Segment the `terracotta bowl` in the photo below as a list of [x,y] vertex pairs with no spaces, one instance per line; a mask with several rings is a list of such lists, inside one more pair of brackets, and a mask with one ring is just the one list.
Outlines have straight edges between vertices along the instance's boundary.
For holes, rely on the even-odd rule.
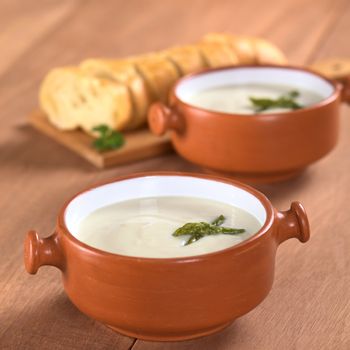
[[[143,339],[162,341],[189,339],[217,332],[254,308],[268,295],[273,283],[276,250],[280,243],[294,237],[305,243],[309,238],[309,226],[306,214],[301,204],[294,201],[288,211],[280,212],[274,209],[268,199],[256,190],[234,181],[212,176],[177,173],[152,173],[126,176],[79,193],[66,203],[60,211],[54,233],[46,238],[39,238],[35,231],[28,232],[25,242],[24,261],[28,273],[35,274],[40,266],[47,265],[55,266],[61,270],[65,290],[70,300],[84,313],[123,334]],[[110,253],[93,248],[79,241],[75,236],[79,222],[95,209],[117,202],[135,198],[172,195],[189,196],[212,199],[231,204],[246,210],[257,218],[262,226],[258,233],[238,245],[216,252],[192,257],[170,258],[145,258],[131,257]]]
[[[306,69],[276,66],[236,66],[209,70],[187,76],[179,80],[172,90],[170,98],[170,107],[160,103],[153,104],[149,111],[148,119],[150,128],[154,134],[161,135],[171,130],[171,140],[176,151],[184,158],[210,171],[250,182],[272,182],[287,179],[298,174],[310,164],[324,156],[335,146],[338,136],[339,105],[342,97],[350,101],[349,89],[342,90],[341,84],[327,79]],[[294,88],[302,88],[317,92],[323,97],[322,101],[314,105],[290,112],[246,115],[216,112],[193,106],[186,102],[194,92],[225,85],[239,85],[253,82],[262,84],[267,83],[286,85],[289,81]]]

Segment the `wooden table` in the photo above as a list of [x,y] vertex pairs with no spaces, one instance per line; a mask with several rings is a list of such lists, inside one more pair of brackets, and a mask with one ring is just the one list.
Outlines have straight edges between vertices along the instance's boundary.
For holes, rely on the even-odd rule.
[[292,200],[300,200],[307,208],[312,228],[312,240],[304,246],[295,240],[287,241],[278,251],[275,282],[272,292],[262,304],[221,333],[197,340],[178,343],[151,343],[129,338],[115,333],[81,314],[70,302],[64,294],[59,271],[50,267],[44,268],[34,277],[25,273],[22,261],[22,242],[27,229],[36,228],[42,236],[51,233],[58,210],[65,199],[84,187],[101,180],[136,171],[161,170],[200,171],[174,154],[100,172],[64,148],[33,130],[26,121],[26,116],[37,104],[37,93],[39,82],[48,69],[55,66],[76,63],[83,58],[97,56],[123,56],[164,48],[170,45],[194,41],[208,31],[230,31],[234,33],[265,36],[284,50],[292,63],[306,64],[325,57],[350,56],[350,3],[346,0],[231,1],[227,0],[126,1],[34,0],[1,0],[0,7],[0,234],[0,349],[111,349],[132,350],[248,349],[279,350],[302,349],[333,350],[350,349],[350,126],[350,110],[344,106],[341,115],[341,133],[338,146],[331,154],[313,166],[302,176],[290,182],[262,188],[278,209],[287,209]]

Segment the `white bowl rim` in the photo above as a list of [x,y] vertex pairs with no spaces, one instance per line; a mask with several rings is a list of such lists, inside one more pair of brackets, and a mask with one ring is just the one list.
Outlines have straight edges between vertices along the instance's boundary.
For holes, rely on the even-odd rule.
[[[230,116],[247,118],[248,117],[271,118],[272,116],[287,117],[303,114],[303,112],[322,107],[334,101],[340,93],[341,89],[341,84],[325,77],[310,69],[289,65],[268,65],[270,64],[260,65],[249,64],[245,65],[233,66],[232,65],[216,68],[207,68],[187,75],[179,79],[172,89],[170,94],[187,107],[206,112],[208,115],[213,114],[225,117]],[[328,95],[315,104],[298,109],[284,112],[259,113],[253,114],[248,114],[230,113],[212,110],[193,105],[181,97],[179,93],[179,90],[184,88],[184,85],[190,83],[194,80],[199,78],[230,71],[237,72],[235,71],[254,70],[265,70],[267,69],[298,73],[307,75],[314,78],[328,86],[330,90]]]
[[[57,229],[70,239],[76,245],[90,253],[94,253],[98,257],[105,256],[113,258],[152,262],[156,261],[171,262],[185,262],[196,261],[217,256],[225,253],[230,254],[240,251],[251,245],[256,244],[259,239],[266,235],[273,223],[274,219],[274,210],[269,200],[261,193],[252,187],[230,179],[222,177],[203,174],[176,172],[148,172],[146,173],[137,173],[118,177],[110,181],[104,182],[91,187],[78,193],[66,202],[59,213],[57,223]],[[266,218],[259,231],[249,238],[238,244],[224,249],[204,254],[192,256],[163,258],[145,257],[138,257],[118,254],[109,252],[95,248],[77,239],[73,233],[69,229],[66,224],[66,218],[67,208],[73,203],[75,199],[108,185],[130,179],[143,178],[170,177],[169,176],[183,177],[192,179],[194,181],[202,179],[220,183],[238,188],[254,196],[257,201],[263,206],[266,213]]]

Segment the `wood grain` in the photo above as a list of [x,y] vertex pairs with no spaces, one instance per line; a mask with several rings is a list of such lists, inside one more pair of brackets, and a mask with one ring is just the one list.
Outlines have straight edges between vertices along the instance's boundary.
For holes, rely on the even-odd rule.
[[[44,36],[55,28],[66,17],[75,10],[77,6],[77,2],[70,2],[48,1],[43,3],[42,6],[34,6],[34,3],[25,2],[18,7],[16,3],[9,7],[10,2],[5,3],[0,14],[0,18],[1,22],[0,26],[1,30],[0,35],[0,51],[7,53],[1,59],[0,74],[13,65],[13,62],[27,50],[41,40]],[[32,25],[40,20],[40,26]],[[14,38],[16,41],[16,45],[13,45]]]
[[349,36],[350,3],[345,0],[309,0],[263,1],[198,0],[190,1],[120,0],[90,1],[62,0],[5,0],[0,2],[0,30],[7,35],[0,35],[1,52],[8,52],[10,57],[0,56],[0,216],[0,349],[135,349],[139,350],[174,349],[230,349],[346,350],[350,348],[350,254],[349,215],[350,186],[349,177],[350,167],[349,108],[344,106],[341,115],[341,132],[339,144],[333,152],[306,171],[302,176],[290,182],[261,188],[270,198],[278,209],[286,209],[292,200],[300,200],[305,204],[310,218],[313,238],[306,246],[290,240],[280,247],[277,258],[275,283],[272,292],[261,305],[220,334],[194,341],[178,343],[150,343],[132,339],[116,334],[81,314],[66,298],[58,270],[49,267],[41,269],[38,275],[30,276],[25,273],[22,261],[22,243],[25,232],[33,227],[43,235],[51,234],[57,212],[64,201],[77,191],[97,181],[137,171],[160,170],[201,171],[173,154],[103,171],[98,171],[63,147],[36,132],[27,125],[26,116],[37,104],[37,87],[44,73],[53,66],[74,63],[88,56],[119,56],[149,51],[195,40],[206,32],[227,30],[240,34],[264,35],[282,48],[293,63],[301,64],[332,56],[350,56]]

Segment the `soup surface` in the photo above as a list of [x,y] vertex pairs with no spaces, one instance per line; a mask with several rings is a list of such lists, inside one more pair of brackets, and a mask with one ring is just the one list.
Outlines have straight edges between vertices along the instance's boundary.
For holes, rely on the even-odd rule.
[[[247,84],[245,85],[228,85],[199,91],[188,97],[185,102],[197,107],[219,112],[242,114],[255,114],[254,104],[250,101],[250,97],[259,98],[277,99],[282,96],[285,95],[292,91],[297,91],[300,95],[294,99],[297,103],[304,107],[310,106],[319,102],[324,98],[316,92],[308,90],[292,87],[294,86],[268,84],[264,85],[258,84]],[[292,108],[272,108],[258,113],[277,113],[290,111]]]
[[[239,208],[223,203],[206,199],[190,197],[177,197],[160,197],[129,200],[103,207],[89,214],[80,224],[76,237],[88,245],[109,252],[128,256],[162,258],[178,257],[199,255],[224,249],[239,243],[250,237],[258,231],[262,225],[253,215]],[[178,228],[189,222],[210,222],[220,215],[224,215],[226,219],[222,226],[234,228],[244,228],[245,232],[234,235],[222,234],[206,236],[191,244],[185,245],[189,236],[174,237],[172,233]]]

